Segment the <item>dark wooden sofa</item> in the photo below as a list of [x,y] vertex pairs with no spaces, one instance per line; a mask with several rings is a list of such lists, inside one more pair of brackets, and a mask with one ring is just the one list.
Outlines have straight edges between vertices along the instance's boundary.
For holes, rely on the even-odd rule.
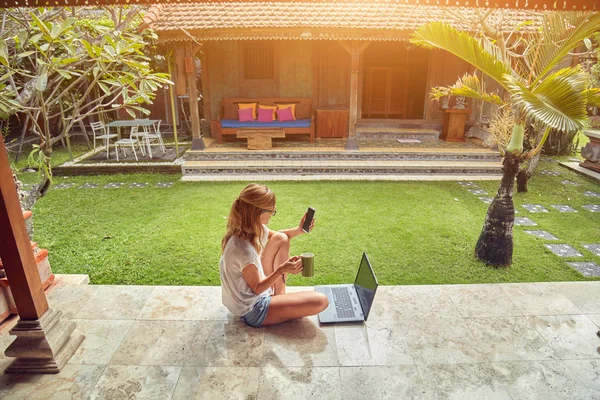
[[[314,142],[315,132],[314,115],[312,107],[312,99],[308,98],[223,98],[221,104],[219,118],[217,122],[217,134],[219,142],[222,142],[224,135],[232,135],[237,137],[238,132],[242,133],[246,130],[251,131],[257,131],[262,130],[267,133],[270,130],[279,131],[283,130],[286,137],[292,135],[308,135],[310,142]],[[240,123],[237,116],[238,103],[258,103],[258,105],[272,106],[280,104],[296,104],[296,121],[282,122],[276,120],[271,122],[261,122],[255,121],[247,123]],[[299,127],[287,125],[304,125]],[[240,137],[245,137],[248,135],[240,135]],[[230,125],[237,125],[233,127]]]

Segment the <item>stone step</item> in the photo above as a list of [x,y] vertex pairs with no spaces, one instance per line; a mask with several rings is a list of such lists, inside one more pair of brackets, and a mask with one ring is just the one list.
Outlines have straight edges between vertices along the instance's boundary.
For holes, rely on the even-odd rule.
[[209,161],[186,161],[182,166],[182,172],[183,176],[206,174],[310,174],[314,175],[327,174],[479,174],[500,174],[501,163],[497,161],[474,161],[400,160],[307,160],[302,161],[286,160],[262,160],[228,161],[211,160]]
[[196,151],[188,150],[185,154],[186,161],[231,160],[235,161],[248,160],[293,160],[297,161],[306,160],[323,160],[327,159],[340,161],[347,160],[427,160],[479,160],[498,161],[502,158],[499,153],[491,150],[481,150],[471,151],[464,149],[458,149],[438,151],[425,150],[421,151],[415,150],[399,152],[371,151],[350,152],[346,151],[292,151],[285,152],[275,151],[222,151],[217,152],[205,151]]
[[53,287],[64,285],[88,285],[90,281],[89,275],[85,274],[55,274],[55,279]]
[[198,181],[202,182],[227,181],[460,181],[464,180],[475,181],[499,181],[503,176],[499,174],[429,174],[407,173],[383,174],[261,174],[257,173],[247,174],[227,174],[207,174],[185,175],[181,178],[181,181],[193,182]]
[[362,119],[357,122],[357,128],[368,127],[383,127],[406,128],[433,129],[441,131],[443,126],[443,120],[426,120],[418,119],[414,120],[408,119],[389,119],[385,120],[379,119]]
[[356,133],[358,138],[381,139],[417,139],[423,141],[435,141],[439,139],[440,133],[437,129],[409,128],[393,127],[387,126],[389,127],[357,127]]

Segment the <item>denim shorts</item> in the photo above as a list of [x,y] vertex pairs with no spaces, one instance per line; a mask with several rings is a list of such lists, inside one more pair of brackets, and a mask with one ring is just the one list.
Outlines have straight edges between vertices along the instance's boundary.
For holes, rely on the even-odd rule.
[[261,296],[256,302],[253,307],[248,313],[241,317],[244,322],[249,325],[257,328],[261,327],[267,315],[271,299],[271,296]]

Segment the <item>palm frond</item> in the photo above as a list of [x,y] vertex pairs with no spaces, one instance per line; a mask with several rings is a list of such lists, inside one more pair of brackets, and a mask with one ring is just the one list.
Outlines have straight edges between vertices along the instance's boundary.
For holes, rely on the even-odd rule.
[[585,89],[584,94],[587,100],[587,104],[589,105],[593,105],[600,106],[600,88],[591,88],[586,90]]
[[508,64],[503,62],[500,52],[496,47],[488,43],[484,46],[481,42],[471,36],[467,33],[459,31],[448,24],[440,22],[431,22],[417,29],[411,36],[410,42],[421,47],[430,49],[437,48],[445,50],[462,59],[480,70],[494,80],[503,87],[506,88],[506,84],[502,77],[506,74],[512,75],[514,72]]
[[548,13],[544,14],[543,25],[538,36],[539,44],[533,48],[526,56],[531,67],[534,78],[533,84],[535,85],[560,64],[568,54],[571,51],[585,38],[590,36],[597,31],[600,24],[600,13],[582,13]]
[[460,77],[454,85],[446,87],[438,87],[433,89],[431,95],[436,100],[442,97],[450,95],[457,96],[462,96],[483,101],[500,106],[507,104],[496,93],[488,93],[483,90],[481,82],[476,74],[465,74],[461,79]]
[[563,68],[554,72],[536,85],[529,86],[534,93],[552,93],[553,89],[555,89],[555,85],[559,82],[566,84],[575,89],[579,90],[580,95],[586,90],[587,80],[588,79],[587,75],[583,73],[580,66]]
[[505,79],[509,87],[512,103],[523,112],[526,117],[531,118],[555,129],[563,131],[568,131],[582,128],[587,117],[586,108],[586,97],[582,95],[585,88],[585,79],[579,69],[565,68],[550,75],[532,91],[521,82],[509,75],[505,75]]

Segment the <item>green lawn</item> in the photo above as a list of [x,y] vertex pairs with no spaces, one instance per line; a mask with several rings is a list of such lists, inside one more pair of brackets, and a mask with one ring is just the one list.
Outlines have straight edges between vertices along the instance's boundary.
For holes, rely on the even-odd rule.
[[[523,233],[525,227],[515,227],[514,263],[510,268],[494,270],[474,260],[473,252],[488,206],[455,182],[278,182],[268,184],[278,195],[277,214],[270,223],[272,230],[296,226],[308,204],[317,208],[315,231],[292,240],[292,254],[311,251],[315,254],[315,278],[295,276],[290,279],[291,285],[309,285],[325,283],[347,283],[352,281],[362,252],[368,253],[381,285],[585,280],[566,261],[593,261],[600,265],[600,258],[583,248],[582,243],[600,243],[600,213],[592,213],[581,208],[581,204],[600,204],[600,199],[582,196],[585,190],[600,192],[600,185],[553,163],[540,163],[539,169],[560,170],[559,177],[538,175],[531,180],[529,193],[515,196],[515,204],[521,216],[528,216],[540,224],[534,228],[548,231],[579,250],[585,257],[562,259],[545,249],[543,243],[552,243]],[[64,182],[104,184],[108,182],[148,182],[150,187],[110,189],[51,189],[34,207],[35,239],[40,246],[49,250],[52,269],[57,273],[85,273],[96,284],[196,285],[219,285],[220,242],[224,232],[229,206],[246,183],[186,183],[178,181],[179,175],[112,175],[114,176],[55,178],[54,185]],[[525,203],[542,204],[551,211],[546,214],[531,214],[519,206]],[[577,209],[578,213],[563,214],[550,207],[551,204],[567,204]],[[493,196],[498,187],[498,182],[477,182]],[[152,184],[163,181],[175,181],[172,188],[155,188]],[[563,178],[580,183],[579,187],[562,185]]]
[[[21,171],[30,167],[28,158],[32,149],[31,145],[25,145],[22,150],[19,160],[15,163],[16,153],[9,153],[9,158],[12,164],[12,167],[18,171]],[[51,158],[51,166],[53,167],[58,166],[70,160],[70,157],[67,149],[59,145],[56,145]],[[81,141],[73,142],[71,147],[73,158],[75,158],[90,151],[85,143]],[[37,183],[39,179],[37,173],[25,172],[19,173],[19,178],[24,182]]]

